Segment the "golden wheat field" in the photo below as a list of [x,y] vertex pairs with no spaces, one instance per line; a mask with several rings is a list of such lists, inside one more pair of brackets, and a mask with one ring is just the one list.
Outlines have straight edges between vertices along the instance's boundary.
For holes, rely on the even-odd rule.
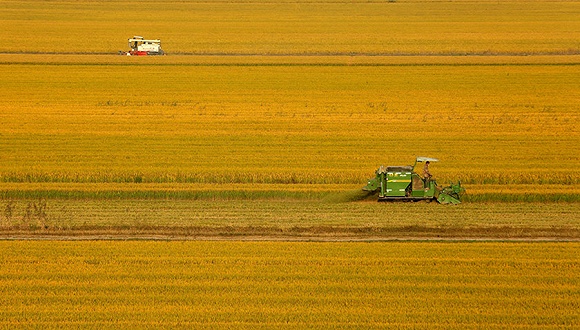
[[371,55],[424,54],[448,54],[452,55],[479,54],[578,54],[578,2],[568,0],[518,0],[496,1],[472,0],[461,1],[415,0],[372,1],[367,0],[331,1],[292,0],[274,1],[255,0],[213,1],[186,0],[92,1],[33,0],[25,1],[2,0],[0,27],[4,33],[0,52],[61,53],[113,53],[126,47],[126,39],[134,35],[144,35],[162,39],[168,51],[175,54],[290,54],[301,55],[324,54],[367,54]]
[[491,65],[464,64],[390,64],[387,58],[369,65],[330,64],[254,63],[249,65],[173,64],[170,56],[143,63],[125,62],[109,65],[76,62],[84,59],[77,56],[52,64],[8,62],[2,65],[5,78],[1,83],[3,134],[3,154],[2,182],[164,182],[301,183],[362,183],[381,164],[412,164],[416,155],[436,155],[443,160],[435,169],[442,180],[460,179],[469,184],[501,183],[578,185],[578,87],[579,67],[574,56],[564,63],[552,64],[549,56],[540,63],[513,63],[510,57]]
[[[460,180],[483,192],[482,184],[563,184],[573,200],[578,188],[578,104],[579,92],[578,3],[573,1],[442,2],[436,1],[349,2],[299,1],[273,3],[260,1],[218,2],[176,1],[142,1],[137,4],[115,1],[2,1],[2,28],[9,32],[0,48],[0,64],[4,78],[0,81],[1,155],[0,181],[7,183],[65,182],[80,183],[144,182],[148,183],[363,184],[380,164],[412,164],[415,156],[426,155],[442,158],[435,170],[440,181]],[[163,39],[168,56],[137,58],[109,55],[127,47],[125,39],[135,33]],[[144,18],[155,21],[145,27],[141,23]]]
[[228,328],[235,329],[310,328],[382,329],[386,328],[481,329],[525,328],[530,329],[573,329],[579,325],[579,247],[577,243],[372,243],[199,242],[5,242],[0,242],[2,274],[0,278],[0,328],[120,328]]
[[[462,1],[416,0],[283,0],[279,1],[111,0],[0,0],[0,249],[0,328],[308,328],[575,329],[579,322],[580,143],[580,2],[561,0]],[[380,165],[411,165],[417,156],[438,157],[430,169],[440,184],[460,180],[468,192],[462,204],[450,207],[433,203],[380,203],[360,190]],[[116,53],[128,50],[127,39],[136,35],[161,39],[166,56],[121,56]]]

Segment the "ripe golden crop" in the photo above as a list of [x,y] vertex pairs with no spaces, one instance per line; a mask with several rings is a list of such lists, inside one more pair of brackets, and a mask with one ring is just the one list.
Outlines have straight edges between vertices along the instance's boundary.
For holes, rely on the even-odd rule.
[[[577,3],[572,1],[517,1],[497,3],[473,1],[461,2],[352,1],[346,2],[238,2],[208,3],[191,1],[141,2],[137,6],[120,2],[6,1],[0,25],[6,37],[0,46],[0,64],[4,79],[0,82],[1,156],[0,182],[262,183],[338,184],[347,185],[364,182],[379,165],[405,165],[421,154],[440,158],[444,161],[434,168],[441,182],[460,179],[467,184],[578,184],[578,116],[579,76],[576,39]],[[207,55],[140,58],[107,55],[124,48],[136,21],[141,30],[133,33],[162,39],[167,53]],[[155,24],[143,26],[142,20],[153,16]],[[543,33],[534,33],[542,25]]]
[[95,241],[78,242],[0,241],[1,256],[0,285],[0,326],[8,328],[21,327],[72,327],[87,326],[103,328],[134,327],[210,327],[245,328],[290,326],[294,328],[326,328],[349,327],[370,329],[390,327],[463,329],[467,328],[572,327],[579,322],[577,310],[580,259],[580,246],[576,243],[370,243],[192,242],[127,242]]
[[[578,239],[580,185],[579,154],[580,81],[577,1],[328,1],[84,1],[0,1],[0,73],[0,237],[122,238],[346,240],[363,239]],[[355,243],[95,241],[0,241],[0,328],[38,327],[159,328],[388,328],[572,328],[578,323],[580,248],[579,243],[460,243]],[[341,203],[361,198],[360,189],[379,165],[411,165],[416,155],[441,158],[431,169],[441,184],[460,179],[468,188],[467,202],[456,208],[424,203],[411,204]],[[138,58],[112,55],[127,48],[126,39],[135,34],[161,39],[168,56]]]
[[[36,183],[106,184],[113,183],[160,184],[157,188],[122,189],[124,196],[158,196],[171,183],[176,196],[194,195],[208,184],[241,185],[233,191],[243,191],[246,184],[263,184],[261,190],[277,191],[278,184],[293,184],[306,194],[320,189],[306,185],[337,185],[340,190],[363,184],[379,165],[406,165],[422,154],[443,160],[432,168],[441,183],[459,179],[481,193],[477,200],[492,200],[484,185],[518,185],[530,201],[544,193],[533,185],[559,184],[565,200],[572,200],[579,183],[578,160],[579,68],[574,42],[576,2],[513,1],[501,4],[477,2],[333,2],[252,3],[144,2],[137,6],[116,2],[5,2],[4,20],[0,20],[6,36],[0,48],[0,66],[4,78],[0,82],[0,160],[0,188],[6,198],[21,192],[31,192],[26,197],[45,197],[78,188],[37,188]],[[162,39],[170,56],[142,58],[106,55],[126,46],[125,23],[154,14],[157,23],[138,33]],[[538,25],[551,27],[542,33],[527,33]],[[88,196],[98,189],[86,186],[78,195]],[[89,37],[88,28],[100,30],[99,38]],[[453,55],[474,54],[495,56],[431,56],[435,54]],[[206,56],[175,56],[179,53],[202,54]],[[418,56],[383,56],[410,53]],[[39,39],[38,30],[48,34]],[[534,56],[499,56],[529,54]]]
[[1,63],[6,79],[0,82],[0,95],[4,101],[0,106],[3,166],[0,172],[0,182],[23,182],[280,183],[354,184],[364,182],[379,165],[402,165],[412,163],[416,155],[438,156],[443,161],[433,167],[442,182],[459,179],[470,184],[578,184],[578,105],[574,96],[578,94],[579,67],[572,62],[553,64],[548,62],[521,64],[517,61],[491,65],[463,64],[403,64],[380,63],[351,65],[334,58],[328,65],[315,58],[312,65],[299,61],[274,64],[219,64],[197,63],[194,57],[188,63],[159,60],[118,64],[76,63],[78,56],[57,64]]
[[28,1],[4,1],[0,27],[4,34],[0,53],[30,52],[35,53],[115,53],[119,50],[128,50],[126,39],[136,34],[162,39],[164,48],[171,54],[264,54],[325,55],[342,54],[395,55],[399,54],[420,55],[483,55],[578,54],[577,32],[579,28],[578,15],[578,3],[574,1],[528,1],[516,0],[496,2],[480,1],[369,1],[365,0],[331,1],[192,1],[139,1],[138,5],[120,1]]

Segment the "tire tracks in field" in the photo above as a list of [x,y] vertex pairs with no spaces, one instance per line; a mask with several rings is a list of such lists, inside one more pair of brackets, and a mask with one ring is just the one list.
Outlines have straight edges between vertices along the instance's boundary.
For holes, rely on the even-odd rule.
[[178,241],[194,240],[209,241],[317,241],[325,242],[371,241],[552,241],[557,242],[580,241],[580,229],[560,227],[542,228],[524,227],[438,227],[416,226],[392,227],[362,227],[328,226],[283,227],[267,226],[196,226],[186,227],[150,226],[118,227],[83,226],[69,229],[47,228],[42,229],[6,228],[0,230],[0,239],[5,240],[145,240]]
[[[487,51],[479,52],[382,52],[312,52],[280,53],[251,53],[213,52],[177,52],[166,54],[160,56],[208,56],[225,57],[229,56],[236,57],[240,56],[257,57],[322,57],[326,56],[331,57],[339,56],[382,57],[410,57],[431,56],[435,57],[442,56],[451,57],[474,56],[486,57],[509,56],[559,56],[580,55],[580,49],[569,49],[564,51],[530,52],[491,52]],[[32,51],[3,51],[0,55],[101,55],[119,55],[119,52],[52,52],[40,51],[36,52]]]

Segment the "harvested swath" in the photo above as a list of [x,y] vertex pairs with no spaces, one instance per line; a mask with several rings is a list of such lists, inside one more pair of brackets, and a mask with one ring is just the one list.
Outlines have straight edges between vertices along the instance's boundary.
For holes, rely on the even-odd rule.
[[43,199],[11,200],[0,202],[0,233],[1,237],[60,238],[107,238],[207,239],[211,238],[252,240],[259,239],[369,240],[382,239],[478,239],[575,240],[580,238],[580,209],[577,203],[525,203],[519,202],[465,203],[455,207],[442,206],[436,203],[379,203],[375,201],[347,202],[330,202],[326,200],[298,199],[225,199],[218,197],[194,200],[158,199],[139,200],[131,199]]

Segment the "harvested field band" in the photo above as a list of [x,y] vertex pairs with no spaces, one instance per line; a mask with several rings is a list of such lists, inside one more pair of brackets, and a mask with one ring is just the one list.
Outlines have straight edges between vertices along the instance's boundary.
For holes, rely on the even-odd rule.
[[527,203],[515,202],[472,203],[466,202],[456,207],[448,207],[434,203],[377,203],[376,199],[354,202],[337,202],[326,200],[298,199],[236,199],[208,198],[195,200],[187,199],[45,199],[11,200],[0,202],[0,236],[6,238],[67,239],[168,239],[187,240],[212,239],[235,240],[406,240],[421,239],[454,240],[580,240],[580,211],[577,203]]

